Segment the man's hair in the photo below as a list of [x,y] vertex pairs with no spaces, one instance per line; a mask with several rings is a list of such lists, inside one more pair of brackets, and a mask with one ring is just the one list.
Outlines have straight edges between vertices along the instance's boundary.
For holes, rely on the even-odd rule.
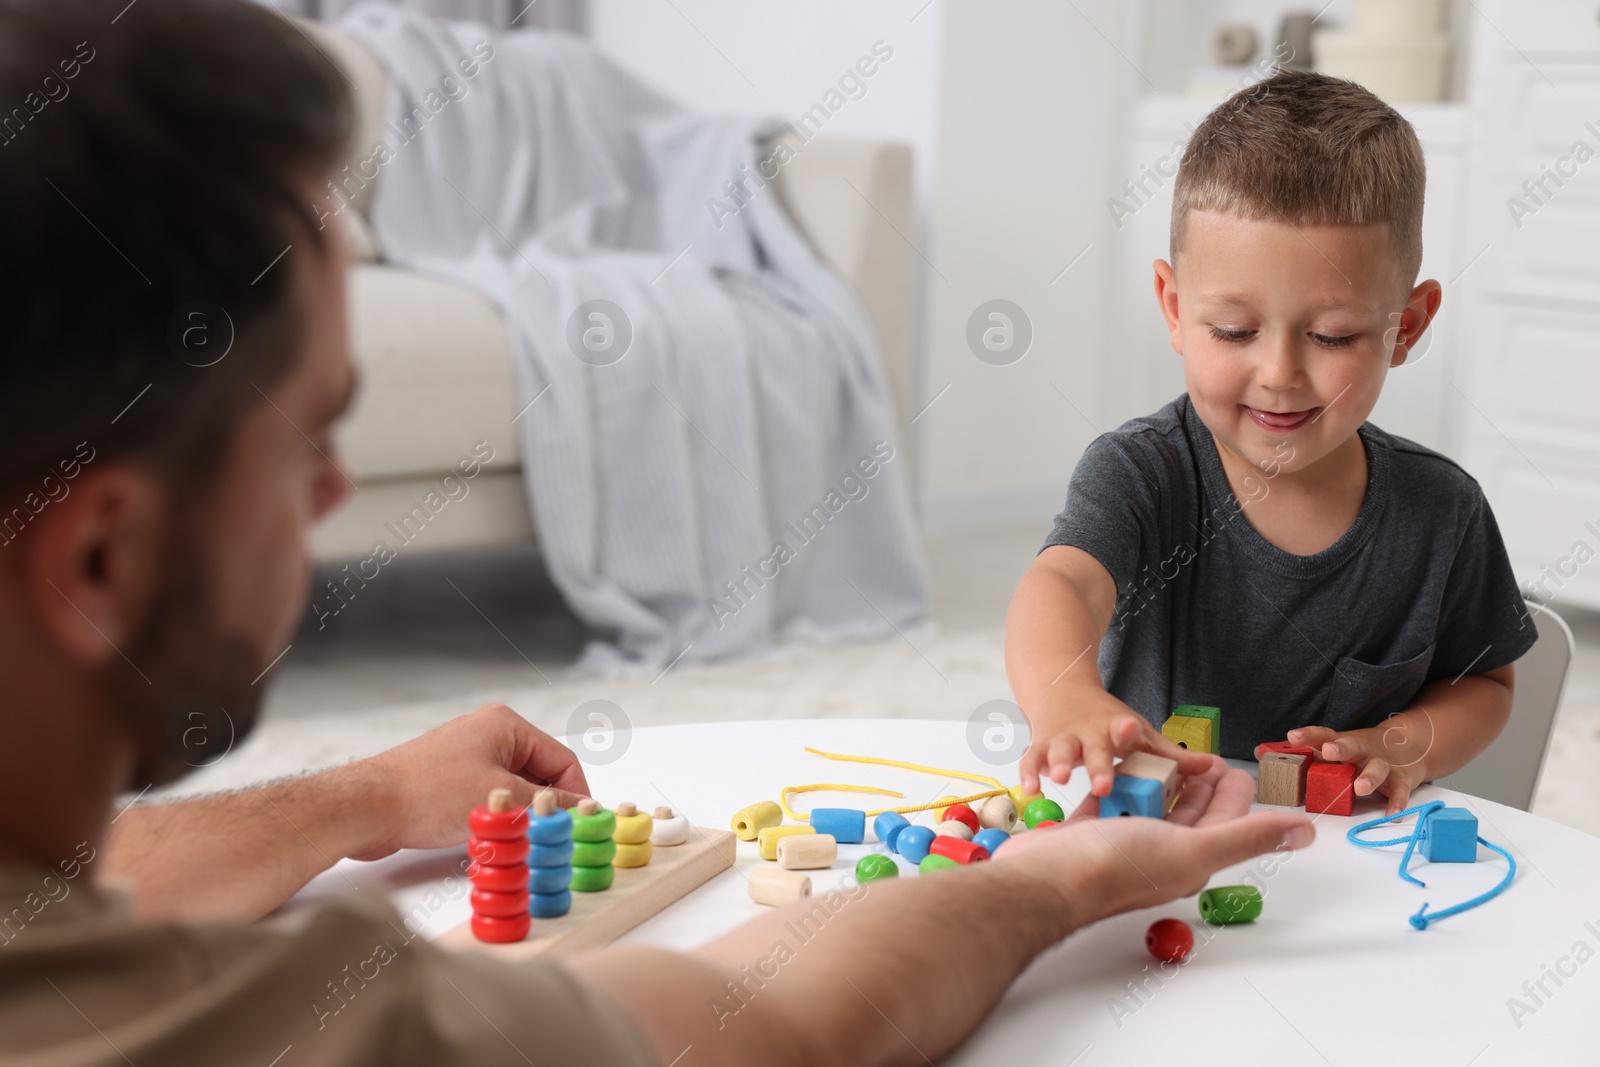
[[1388,224],[1399,270],[1408,290],[1415,282],[1421,264],[1425,171],[1423,152],[1410,122],[1367,90],[1354,82],[1310,71],[1285,69],[1236,93],[1207,116],[1189,139],[1174,186],[1169,252],[1174,265],[1182,248],[1188,212],[1195,210],[1215,211],[1251,220],[1285,221],[1291,224]]
[[341,74],[291,22],[245,0],[0,0],[0,363],[0,493],[19,491],[72,457],[79,442],[88,442],[95,456],[126,456],[150,463],[181,498],[218,470],[242,412],[291,367],[302,335],[302,317],[293,300],[294,257],[320,252],[322,240],[307,190],[332,168],[349,138],[353,115]]

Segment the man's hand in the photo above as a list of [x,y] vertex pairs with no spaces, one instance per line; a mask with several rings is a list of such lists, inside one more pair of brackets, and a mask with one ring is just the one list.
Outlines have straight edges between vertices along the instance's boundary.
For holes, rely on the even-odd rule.
[[560,806],[569,807],[590,792],[577,756],[562,743],[533,726],[504,704],[490,704],[450,721],[421,736],[364,761],[390,818],[381,823],[381,835],[354,859],[376,859],[402,848],[441,848],[466,841],[468,813],[495,788],[510,788],[514,803],[526,808],[541,787],[555,788]]
[[1110,794],[1115,773],[1112,759],[1127,756],[1132,750],[1141,749],[1177,761],[1179,775],[1200,775],[1210,764],[1209,756],[1179,747],[1133,709],[1097,686],[1078,686],[1062,693],[1053,709],[1026,708],[1034,738],[1018,764],[1021,784],[1025,793],[1038,794],[1041,776],[1063,785],[1080,761],[1090,777],[1090,795],[1098,798]]

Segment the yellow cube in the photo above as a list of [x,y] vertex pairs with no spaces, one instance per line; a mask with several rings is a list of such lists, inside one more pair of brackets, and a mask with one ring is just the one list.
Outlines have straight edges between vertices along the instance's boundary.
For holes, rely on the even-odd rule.
[[1214,752],[1212,732],[1212,724],[1209,719],[1182,715],[1173,715],[1166,720],[1162,727],[1163,735],[1180,746],[1191,751],[1206,753]]

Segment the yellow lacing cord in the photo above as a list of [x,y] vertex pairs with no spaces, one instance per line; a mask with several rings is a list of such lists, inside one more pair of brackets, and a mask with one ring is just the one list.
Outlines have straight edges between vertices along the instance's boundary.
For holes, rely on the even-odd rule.
[[[864,812],[868,818],[888,811],[904,814],[919,812],[958,803],[969,803],[1010,792],[995,778],[962,771],[932,767],[904,761],[883,758],[830,753],[807,746],[804,751],[833,760],[891,766],[923,773],[970,781],[992,787],[986,791],[953,799],[943,799],[920,805],[885,808]],[[832,783],[821,783],[809,785],[786,787],[780,791],[779,804],[788,818],[801,822],[809,821],[810,813],[798,814],[789,807],[788,800],[790,795],[804,792],[832,790],[846,792],[858,792],[903,797],[903,793],[871,787]]]
[[991,777],[962,771],[931,767],[905,761],[884,758],[849,755],[825,752],[808,746],[803,750],[809,753],[819,755],[832,760],[892,766],[924,773],[966,780],[1004,791],[1006,789],[999,780]]

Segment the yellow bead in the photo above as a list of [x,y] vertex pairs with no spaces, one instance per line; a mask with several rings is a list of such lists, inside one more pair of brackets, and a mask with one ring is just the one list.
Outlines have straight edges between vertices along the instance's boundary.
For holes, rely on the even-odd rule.
[[1208,719],[1183,715],[1173,715],[1166,720],[1162,727],[1163,735],[1180,746],[1194,752],[1205,753],[1213,752],[1212,741],[1212,722]]
[[1042,794],[1027,794],[1020,784],[1009,788],[1008,794],[1017,812],[1025,812],[1029,804],[1036,800],[1041,798]]
[[944,812],[945,808],[951,805],[962,802],[962,798],[958,796],[949,795],[939,799],[937,806],[930,810],[934,820],[935,824],[944,821]]
[[762,829],[781,825],[783,818],[783,813],[779,805],[771,801],[762,801],[751,805],[735,813],[730,822],[730,827],[738,838],[745,841],[755,840]]
[[619,845],[644,843],[649,841],[653,828],[653,819],[648,813],[637,813],[630,816],[617,815],[613,838]]
[[653,845],[648,839],[639,843],[618,843],[616,854],[613,860],[613,866],[620,868],[631,868],[645,866],[649,861],[653,853]]
[[781,838],[794,834],[812,834],[816,832],[810,825],[767,826],[759,832],[758,839],[759,853],[764,860],[775,861],[777,857],[777,843]]

